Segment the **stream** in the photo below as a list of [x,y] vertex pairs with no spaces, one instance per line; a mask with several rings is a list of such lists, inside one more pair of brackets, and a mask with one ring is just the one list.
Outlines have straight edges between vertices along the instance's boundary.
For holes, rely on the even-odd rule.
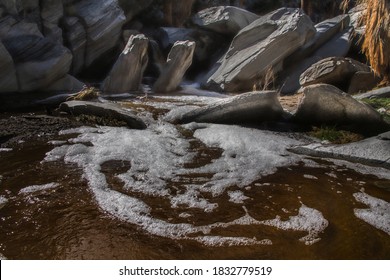
[[121,101],[122,106],[136,111],[148,124],[147,130],[134,130],[122,127],[88,126],[67,129],[28,141],[21,141],[16,147],[0,149],[0,257],[11,259],[390,259],[390,172],[386,169],[342,161],[307,157],[289,152],[288,147],[305,144],[313,140],[299,133],[233,125],[201,124],[173,125],[164,121],[164,115],[173,109],[185,106],[200,106],[215,101],[218,97],[178,96],[152,97],[145,101],[135,100]]

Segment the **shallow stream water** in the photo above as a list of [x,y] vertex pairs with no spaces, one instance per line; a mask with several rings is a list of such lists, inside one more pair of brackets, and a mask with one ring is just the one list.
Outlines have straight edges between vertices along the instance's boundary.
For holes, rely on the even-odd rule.
[[[163,122],[160,117],[171,109],[172,101],[154,101],[144,104],[127,104],[138,109],[149,122],[149,129],[141,131],[110,127],[85,127],[63,131],[44,140],[20,143],[18,147],[0,152],[0,198],[5,202],[0,211],[0,254],[9,259],[390,259],[390,175],[388,170],[340,161],[309,158],[288,152],[286,148],[309,141],[290,133],[277,132],[237,126],[196,124],[176,126]],[[180,99],[181,103],[194,105],[194,99]]]

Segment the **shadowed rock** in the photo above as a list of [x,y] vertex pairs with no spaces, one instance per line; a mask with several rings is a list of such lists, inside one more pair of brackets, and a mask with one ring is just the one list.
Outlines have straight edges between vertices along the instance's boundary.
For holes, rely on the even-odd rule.
[[167,62],[163,65],[162,70],[160,76],[156,82],[153,87],[153,92],[164,92],[162,93],[171,92],[177,90],[183,78],[185,73],[192,63],[193,56],[195,48],[195,43],[190,41],[177,41],[174,45],[168,55]]
[[14,66],[13,60],[12,58],[0,40],[0,67],[1,71],[0,80],[0,92],[8,92],[17,91],[18,89],[18,85],[16,75],[16,70]]
[[354,98],[358,99],[369,98],[390,98],[390,87],[385,87],[381,88],[364,93],[358,95],[354,95]]
[[309,85],[323,83],[335,85],[345,83],[349,84],[349,81],[356,72],[365,72],[370,73],[371,71],[370,67],[366,65],[354,60],[349,58],[335,57],[331,57],[322,60],[314,64],[310,67],[301,75],[300,80],[300,84],[303,86],[307,86]]
[[173,111],[166,116],[166,120],[173,123],[183,123],[198,122],[211,123],[234,124],[243,124],[247,123],[256,124],[266,121],[272,121],[280,119],[283,113],[283,109],[279,103],[277,91],[265,91],[263,92],[253,92],[245,93],[235,97],[227,98],[213,104],[194,109],[188,112],[184,112],[181,110]]
[[382,131],[388,126],[382,119],[380,114],[370,106],[356,100],[348,94],[331,85],[321,84],[308,86],[302,89],[303,96],[296,112],[293,117],[293,120],[300,123],[319,125],[325,124],[332,125],[345,125],[350,126],[360,131]]
[[102,85],[102,91],[109,93],[123,93],[131,91],[136,91],[140,90],[143,74],[148,62],[148,56],[147,52],[149,40],[144,35],[140,34],[141,35],[131,36],[125,48],[122,52],[108,75]]
[[70,101],[60,104],[60,110],[68,113],[74,116],[85,115],[106,118],[110,120],[114,120],[121,121],[126,123],[128,127],[136,129],[146,129],[146,124],[142,120],[132,113],[117,106],[113,104],[109,103],[100,103],[84,101]]

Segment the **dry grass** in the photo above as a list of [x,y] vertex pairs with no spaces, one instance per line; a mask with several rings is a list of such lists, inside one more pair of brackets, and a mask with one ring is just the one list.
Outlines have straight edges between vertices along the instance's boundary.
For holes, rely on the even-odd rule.
[[93,100],[97,98],[100,94],[100,92],[97,88],[91,87],[87,87],[85,86],[82,90],[75,95],[70,96],[67,100],[69,101],[72,100],[79,100],[77,101],[83,100],[81,101]]
[[[390,79],[390,21],[389,4],[388,0],[357,0],[357,4],[366,4],[367,9],[361,20],[361,24],[366,26],[366,30],[364,39],[362,49],[375,73],[384,79],[385,83],[389,83]],[[343,0],[341,8],[345,11],[348,7],[350,0]]]
[[271,65],[267,70],[264,75],[259,78],[254,84],[253,87],[253,91],[261,90],[263,90],[261,91],[274,89],[275,85],[275,79],[276,79],[274,71]]

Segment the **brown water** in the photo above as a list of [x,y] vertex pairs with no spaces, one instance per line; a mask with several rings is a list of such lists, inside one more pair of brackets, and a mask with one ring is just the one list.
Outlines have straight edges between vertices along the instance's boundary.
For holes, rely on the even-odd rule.
[[[353,208],[368,208],[354,199],[353,194],[362,190],[369,195],[390,202],[390,182],[371,175],[362,175],[350,169],[341,167],[325,161],[320,161],[321,167],[312,168],[300,166],[279,169],[275,174],[264,177],[245,188],[242,192],[251,199],[245,200],[245,206],[229,203],[227,195],[210,199],[220,205],[214,212],[208,213],[194,209],[189,210],[192,215],[183,219],[178,216],[180,209],[172,209],[164,198],[149,197],[141,194],[127,193],[133,196],[137,196],[150,206],[154,217],[173,223],[185,222],[195,225],[202,225],[217,222],[228,222],[241,217],[247,212],[257,220],[274,219],[278,214],[283,221],[297,214],[302,201],[307,207],[318,209],[329,222],[328,227],[318,236],[321,240],[309,246],[298,240],[308,232],[277,229],[271,226],[245,225],[234,225],[224,228],[214,228],[211,234],[225,236],[255,237],[259,240],[268,239],[272,241],[272,245],[258,245],[209,247],[192,240],[174,240],[148,234],[136,226],[119,220],[102,211],[97,204],[79,168],[62,162],[40,162],[53,147],[45,142],[24,143],[13,151],[0,153],[0,174],[3,178],[0,184],[0,195],[6,197],[9,201],[0,211],[0,253],[10,259],[390,259],[390,235],[359,219],[354,214]],[[111,188],[125,193],[122,184],[114,175],[128,170],[129,163],[112,161],[102,165],[102,170]],[[195,143],[193,149],[198,149],[203,156],[196,156],[192,167],[205,164],[213,158],[219,156],[221,151],[203,146]],[[60,187],[40,191],[30,195],[19,194],[20,190],[27,186],[45,184],[49,182],[58,182]],[[208,174],[193,174],[180,180],[207,180]]]

